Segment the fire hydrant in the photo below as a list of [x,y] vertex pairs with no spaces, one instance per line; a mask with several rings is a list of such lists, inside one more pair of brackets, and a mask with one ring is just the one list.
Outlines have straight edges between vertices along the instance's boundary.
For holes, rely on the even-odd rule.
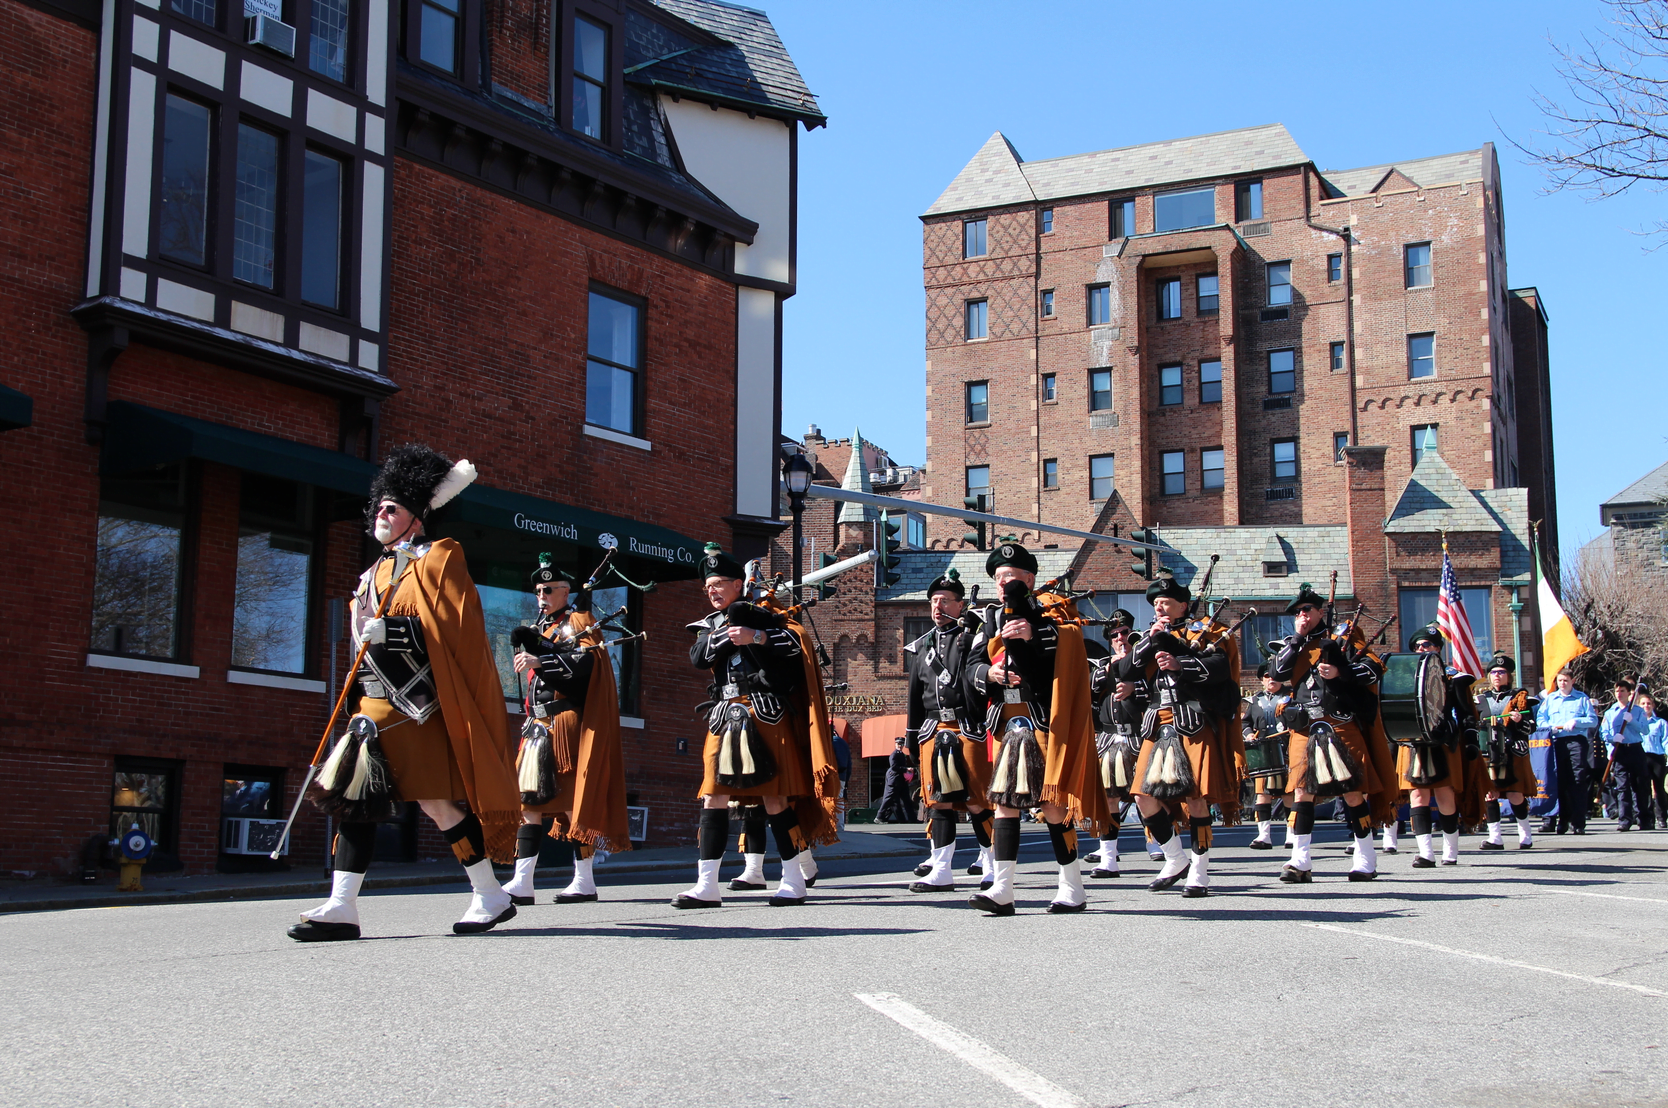
[[154,848],[154,841],[136,824],[119,839],[120,867],[121,878],[117,891],[142,892],[141,872],[146,860]]

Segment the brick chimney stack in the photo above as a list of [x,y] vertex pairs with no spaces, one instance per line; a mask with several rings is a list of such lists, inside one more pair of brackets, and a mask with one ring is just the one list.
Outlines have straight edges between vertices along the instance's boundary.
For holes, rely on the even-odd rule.
[[1355,596],[1376,619],[1383,619],[1396,612],[1394,592],[1391,587],[1383,528],[1387,510],[1385,461],[1388,447],[1383,445],[1345,447],[1346,487],[1346,504],[1351,576]]

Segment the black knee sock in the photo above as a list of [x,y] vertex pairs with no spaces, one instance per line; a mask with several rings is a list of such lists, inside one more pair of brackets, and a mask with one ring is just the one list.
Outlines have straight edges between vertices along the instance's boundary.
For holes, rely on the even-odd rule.
[[1439,819],[1441,830],[1446,834],[1453,834],[1458,832],[1459,826],[1459,816],[1456,811],[1455,813],[1439,813]]
[[1415,835],[1428,835],[1432,833],[1433,822],[1432,817],[1432,809],[1428,804],[1410,807],[1410,823],[1412,831]]
[[1017,861],[1020,838],[1020,821],[1018,817],[994,819],[993,840],[994,861]]
[[471,812],[465,816],[463,820],[442,833],[458,859],[466,868],[483,860],[485,856],[484,833],[482,826],[477,816]]
[[1315,818],[1315,803],[1311,801],[1299,801],[1294,803],[1293,808],[1295,818],[1293,826],[1293,833],[1299,835],[1309,835],[1313,833]]
[[1515,819],[1520,822],[1526,821],[1529,816],[1530,810],[1529,801],[1526,799],[1522,801],[1511,803],[1511,810]]
[[763,805],[751,805],[742,808],[742,828],[738,842],[738,848],[741,853],[763,854],[766,850],[767,817]]
[[1485,819],[1487,823],[1497,823],[1501,821],[1501,806],[1499,800],[1489,800],[1485,802]]
[[1189,828],[1192,854],[1201,855],[1207,852],[1210,848],[1212,840],[1212,822],[1210,816],[1190,818]]
[[979,846],[983,848],[991,846],[991,824],[994,814],[992,810],[986,809],[980,812],[971,814],[970,819],[974,836]]
[[590,843],[576,842],[572,843],[573,856],[577,859],[583,860],[588,859],[594,856],[596,849],[595,845]]
[[1168,811],[1162,808],[1157,812],[1149,816],[1143,817],[1143,822],[1153,842],[1161,847],[1169,841],[1174,835],[1174,827],[1172,817]]
[[538,825],[532,825],[523,823],[518,830],[516,845],[516,859],[535,858],[539,855],[542,842],[545,836],[543,828]]
[[1346,821],[1354,838],[1370,837],[1372,833],[1369,805],[1365,801],[1358,805],[1345,805]]
[[957,813],[953,810],[933,809],[930,817],[931,841],[933,847],[938,848],[955,844],[957,836]]
[[700,861],[722,859],[727,843],[729,828],[729,816],[728,807],[722,808],[703,808],[700,817],[698,835],[698,854]]
[[779,813],[767,816],[767,821],[775,841],[780,859],[785,863],[797,856],[803,846],[802,836],[797,815],[790,806]]
[[1272,818],[1272,803],[1262,803],[1254,805],[1254,814],[1256,822],[1270,822]]
[[342,822],[338,827],[335,839],[333,869],[337,871],[364,874],[373,859],[377,824],[368,822]]
[[1077,860],[1077,834],[1075,829],[1070,823],[1047,823],[1056,862],[1061,865],[1067,865]]

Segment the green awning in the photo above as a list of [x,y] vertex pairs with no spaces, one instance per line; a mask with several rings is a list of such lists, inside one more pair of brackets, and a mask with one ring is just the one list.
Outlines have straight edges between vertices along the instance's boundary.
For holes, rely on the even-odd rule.
[[20,429],[32,425],[32,398],[26,394],[8,387],[0,386],[0,431]]
[[135,472],[194,458],[360,496],[367,495],[376,466],[349,455],[272,436],[115,400],[108,405],[108,419],[100,468],[107,473]]
[[619,555],[657,564],[656,579],[693,578],[696,566],[704,554],[704,543],[657,525],[627,519],[478,484],[469,486],[448,509],[448,517],[458,521],[519,532],[535,538],[546,538],[598,549],[617,548]]

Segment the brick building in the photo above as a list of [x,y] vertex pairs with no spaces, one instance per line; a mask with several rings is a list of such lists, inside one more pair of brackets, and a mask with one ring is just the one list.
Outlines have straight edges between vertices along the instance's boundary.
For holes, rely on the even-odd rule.
[[[9,470],[16,557],[0,588],[9,618],[0,637],[0,763],[12,784],[11,829],[0,841],[0,869],[76,873],[86,844],[136,820],[153,832],[164,856],[197,871],[248,863],[222,835],[288,810],[348,659],[336,607],[370,557],[360,513],[374,463],[389,444],[418,439],[478,465],[482,477],[431,529],[464,543],[513,702],[507,631],[532,613],[525,577],[540,550],[582,573],[614,546],[623,572],[659,591],[602,595],[650,640],[613,651],[621,676],[628,787],[653,842],[691,835],[699,759],[678,750],[704,686],[687,664],[682,626],[701,602],[689,578],[703,540],[761,552],[776,527],[781,302],[795,291],[797,132],[825,121],[765,14],[714,0],[463,0],[395,6],[376,0],[0,0],[7,265],[0,279],[0,456]],[[412,815],[388,830],[391,855],[435,854]],[[297,858],[322,858],[324,822],[306,808],[291,843]]]

